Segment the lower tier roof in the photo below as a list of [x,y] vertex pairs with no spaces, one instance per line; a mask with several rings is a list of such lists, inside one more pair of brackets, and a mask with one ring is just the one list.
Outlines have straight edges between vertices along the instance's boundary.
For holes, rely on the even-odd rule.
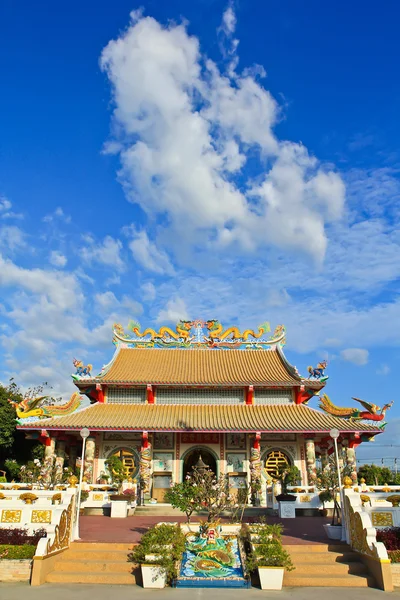
[[54,430],[78,430],[85,427],[93,431],[106,431],[110,430],[129,431],[215,432],[269,432],[326,433],[335,427],[341,432],[382,433],[376,425],[370,425],[354,419],[346,419],[329,415],[304,405],[173,405],[105,404],[97,403],[84,409],[79,410],[69,415],[40,420],[21,425],[17,428],[27,430],[39,429]]

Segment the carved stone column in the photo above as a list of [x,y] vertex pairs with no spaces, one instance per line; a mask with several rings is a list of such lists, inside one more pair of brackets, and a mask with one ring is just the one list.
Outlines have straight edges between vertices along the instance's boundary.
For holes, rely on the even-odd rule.
[[261,490],[261,475],[262,471],[261,454],[260,445],[261,433],[256,433],[254,441],[250,451],[250,484],[252,499],[253,503],[255,504],[259,497]]
[[46,484],[50,484],[51,480],[51,473],[53,468],[55,457],[55,453],[56,439],[53,437],[49,437],[46,441],[45,451],[44,456],[44,480]]
[[316,460],[314,439],[310,438],[306,438],[305,442],[306,456],[306,465],[307,471],[308,485],[313,485],[316,477]]
[[320,447],[321,465],[322,469],[325,469],[329,462],[328,447],[326,446],[322,446]]
[[56,478],[57,482],[60,482],[62,478],[65,456],[65,441],[58,440],[56,444],[56,456],[55,460],[56,470]]
[[346,459],[347,467],[348,465],[351,469],[350,477],[355,485],[357,482],[357,468],[356,455],[354,446],[350,442],[346,449]]
[[151,462],[152,458],[151,447],[147,432],[143,432],[142,443],[140,454],[140,463],[139,468],[141,489],[144,494],[150,492],[151,468]]
[[95,455],[95,448],[96,446],[94,437],[88,437],[86,441],[85,454],[84,473],[84,477],[87,483],[93,483],[93,467]]
[[72,445],[70,446],[69,447],[69,461],[68,463],[70,467],[74,469],[76,467],[77,451],[77,445]]

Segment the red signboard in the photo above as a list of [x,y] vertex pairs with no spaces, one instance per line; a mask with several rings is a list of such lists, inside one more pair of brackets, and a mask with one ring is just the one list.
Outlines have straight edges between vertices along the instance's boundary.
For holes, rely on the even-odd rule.
[[181,443],[198,443],[219,444],[219,433],[181,433]]

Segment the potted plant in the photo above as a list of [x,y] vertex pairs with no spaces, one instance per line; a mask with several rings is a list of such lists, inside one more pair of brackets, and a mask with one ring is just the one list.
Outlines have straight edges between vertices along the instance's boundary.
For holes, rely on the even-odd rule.
[[332,500],[331,493],[326,490],[324,490],[319,493],[319,499],[322,504],[322,509],[319,510],[321,516],[325,517],[328,516],[328,509],[324,507],[326,502],[330,502]]
[[276,498],[278,502],[293,502],[297,500],[297,496],[295,494],[291,494],[288,490],[288,486],[296,485],[300,477],[300,471],[296,466],[292,465],[281,465],[278,469],[277,474],[277,478],[281,485],[281,492]]
[[283,548],[281,539],[283,528],[282,524],[268,525],[262,523],[251,527],[250,531],[257,536],[250,543],[250,551],[246,560],[246,566],[249,571],[253,571],[258,570],[261,589],[274,590],[282,590],[284,570],[290,571],[294,569],[290,556],[287,551]]
[[[338,498],[340,493],[338,473],[336,466],[335,458],[331,456],[328,463],[324,468],[317,471],[316,482],[316,487],[324,493],[319,496],[322,502],[321,495],[324,502],[333,501],[334,505],[332,515],[332,519],[330,524],[324,524],[323,526],[329,539],[341,540],[342,534],[341,509]],[[341,469],[342,477],[346,476],[350,470],[347,466]]]
[[164,588],[167,584],[171,584],[177,576],[177,566],[182,557],[185,547],[185,536],[178,525],[174,525],[160,524],[149,529],[142,537],[140,542],[129,556],[129,560],[141,566],[143,588]]

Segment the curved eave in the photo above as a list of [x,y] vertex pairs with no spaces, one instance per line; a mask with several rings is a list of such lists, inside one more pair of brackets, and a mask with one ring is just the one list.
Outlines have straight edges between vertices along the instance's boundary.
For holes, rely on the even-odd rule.
[[332,428],[337,428],[342,433],[357,433],[373,436],[383,432],[378,427],[350,419],[338,418],[303,405],[212,405],[193,405],[101,404],[97,403],[80,411],[61,417],[46,419],[18,426],[23,430],[35,430],[39,429],[73,431],[78,431],[83,427],[88,427],[92,431],[145,431],[198,432],[235,432],[253,433],[257,431],[268,433],[328,434]]

